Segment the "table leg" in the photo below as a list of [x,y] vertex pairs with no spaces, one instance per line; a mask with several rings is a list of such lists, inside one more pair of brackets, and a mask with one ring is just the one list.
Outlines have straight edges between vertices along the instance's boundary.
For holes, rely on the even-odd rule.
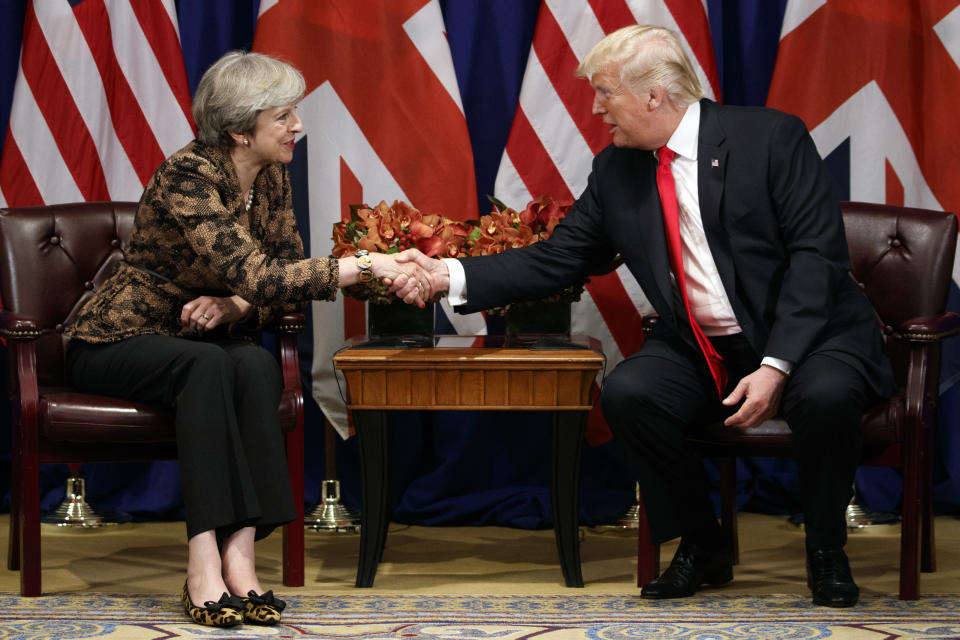
[[551,496],[555,533],[563,576],[567,587],[583,587],[579,547],[578,514],[578,502],[580,459],[588,412],[578,411],[558,411],[554,414],[553,437],[553,472]]
[[387,415],[385,411],[355,410],[353,415],[359,443],[362,483],[361,534],[356,587],[372,587],[385,544],[389,519],[388,500],[389,486],[387,439]]

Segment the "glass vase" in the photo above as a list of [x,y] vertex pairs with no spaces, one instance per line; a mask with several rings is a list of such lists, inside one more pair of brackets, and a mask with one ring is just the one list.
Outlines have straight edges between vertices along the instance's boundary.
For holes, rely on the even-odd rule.
[[508,336],[531,335],[555,335],[569,337],[571,324],[571,302],[563,301],[549,302],[545,300],[512,304],[508,307],[504,317],[505,323],[505,331]]
[[373,338],[392,336],[432,336],[434,331],[434,303],[429,303],[422,309],[417,306],[398,301],[385,304],[368,303],[367,307],[368,337]]

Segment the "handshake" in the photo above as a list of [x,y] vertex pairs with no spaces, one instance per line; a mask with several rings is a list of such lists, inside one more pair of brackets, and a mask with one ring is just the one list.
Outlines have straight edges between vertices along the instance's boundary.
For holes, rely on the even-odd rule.
[[431,258],[416,249],[409,249],[396,254],[370,253],[370,270],[374,276],[380,278],[384,284],[404,302],[422,307],[428,302],[449,291],[449,269],[442,260]]

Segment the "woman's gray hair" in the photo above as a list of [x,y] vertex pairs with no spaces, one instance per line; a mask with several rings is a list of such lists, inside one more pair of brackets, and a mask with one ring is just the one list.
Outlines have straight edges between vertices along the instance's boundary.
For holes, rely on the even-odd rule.
[[577,77],[592,77],[595,73],[619,66],[620,80],[633,94],[638,95],[653,87],[662,87],[671,102],[678,106],[684,106],[700,100],[705,94],[692,64],[679,39],[673,31],[662,27],[650,25],[632,25],[620,29],[608,35],[589,52],[575,72]]
[[287,63],[263,54],[239,51],[231,51],[220,58],[205,72],[198,85],[193,99],[193,115],[198,131],[198,139],[203,143],[231,148],[235,143],[229,132],[250,133],[254,130],[258,114],[264,110],[298,102],[305,92],[305,80],[299,71]]

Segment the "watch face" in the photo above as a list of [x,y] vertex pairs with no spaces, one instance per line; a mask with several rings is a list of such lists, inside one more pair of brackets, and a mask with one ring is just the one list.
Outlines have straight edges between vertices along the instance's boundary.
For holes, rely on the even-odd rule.
[[360,282],[368,282],[373,279],[372,262],[370,256],[365,253],[362,255],[357,255],[357,263],[360,270],[358,275]]

